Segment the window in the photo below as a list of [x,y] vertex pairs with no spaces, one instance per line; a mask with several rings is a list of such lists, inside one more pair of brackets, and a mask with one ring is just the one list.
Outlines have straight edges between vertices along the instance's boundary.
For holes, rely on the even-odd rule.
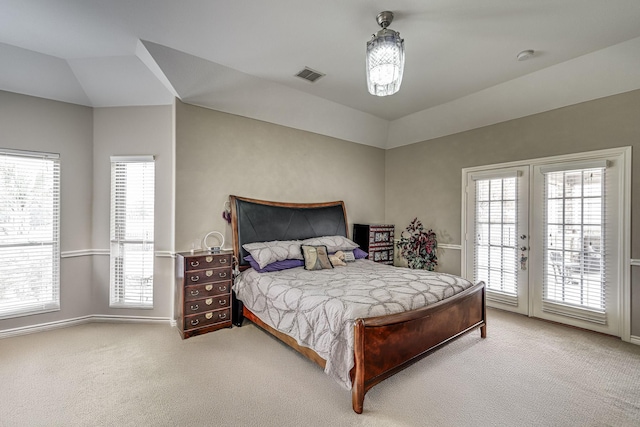
[[549,171],[543,169],[545,190],[544,231],[544,246],[545,256],[543,297],[546,311],[562,313],[572,306],[577,308],[590,310],[588,314],[576,312],[575,316],[588,317],[592,321],[605,323],[606,295],[606,271],[607,245],[605,239],[605,176],[606,168],[602,167]]
[[484,281],[490,290],[510,295],[515,298],[517,294],[518,253],[517,242],[517,205],[516,201],[517,187],[516,176],[503,178],[479,179],[475,181],[476,189],[476,220],[475,229],[476,233],[475,268],[475,281]]
[[110,280],[110,307],[124,307],[153,308],[154,234],[154,203],[155,165],[153,156],[122,157],[115,156],[111,158],[111,217]]
[[59,293],[60,284],[59,273],[60,258],[59,235],[60,166],[58,155],[54,154],[25,152],[0,149],[0,318],[5,318],[56,310],[60,310]]

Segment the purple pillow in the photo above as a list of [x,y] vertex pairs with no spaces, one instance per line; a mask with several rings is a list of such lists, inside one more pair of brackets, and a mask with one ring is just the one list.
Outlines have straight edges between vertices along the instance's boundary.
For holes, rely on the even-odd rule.
[[260,269],[258,264],[250,254],[243,259],[250,264],[253,269],[260,273],[268,272],[272,272],[284,270],[302,266],[304,265],[304,261],[296,259],[288,259],[274,262],[265,266],[263,269]]
[[368,253],[359,248],[355,248],[353,251],[354,253],[354,257],[357,259],[363,259],[368,257]]

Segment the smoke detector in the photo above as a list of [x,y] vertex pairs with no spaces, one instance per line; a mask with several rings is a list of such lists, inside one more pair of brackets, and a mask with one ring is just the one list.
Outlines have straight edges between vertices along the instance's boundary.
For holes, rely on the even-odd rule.
[[531,50],[526,50],[522,51],[517,54],[517,60],[520,61],[524,61],[534,56],[535,52],[534,50],[530,49]]

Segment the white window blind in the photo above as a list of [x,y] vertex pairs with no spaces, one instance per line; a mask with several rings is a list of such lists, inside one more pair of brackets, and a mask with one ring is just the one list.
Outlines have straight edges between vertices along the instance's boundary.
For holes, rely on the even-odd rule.
[[475,220],[475,269],[474,276],[475,281],[484,281],[493,297],[506,304],[517,305],[518,285],[517,280],[518,276],[517,219],[517,178],[512,172],[509,176],[475,180],[476,209]]
[[545,230],[544,248],[543,311],[554,313],[602,324],[606,324],[606,275],[605,206],[605,179],[606,169],[602,167],[593,167],[585,169],[547,171],[543,169],[545,190],[544,224]]
[[149,308],[153,307],[154,233],[154,208],[155,164],[152,156],[142,156],[138,157],[111,157],[111,198],[110,303],[111,307],[134,307]]
[[60,309],[59,294],[60,281],[59,276],[60,253],[59,240],[60,164],[58,155],[52,154],[13,151],[0,149],[0,318],[5,318]]

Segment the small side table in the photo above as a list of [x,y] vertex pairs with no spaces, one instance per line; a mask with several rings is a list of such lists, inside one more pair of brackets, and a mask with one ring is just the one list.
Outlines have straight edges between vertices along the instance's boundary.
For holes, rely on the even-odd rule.
[[370,224],[354,224],[353,241],[359,245],[361,249],[369,254],[369,259],[375,262],[392,265],[394,257],[394,225]]

